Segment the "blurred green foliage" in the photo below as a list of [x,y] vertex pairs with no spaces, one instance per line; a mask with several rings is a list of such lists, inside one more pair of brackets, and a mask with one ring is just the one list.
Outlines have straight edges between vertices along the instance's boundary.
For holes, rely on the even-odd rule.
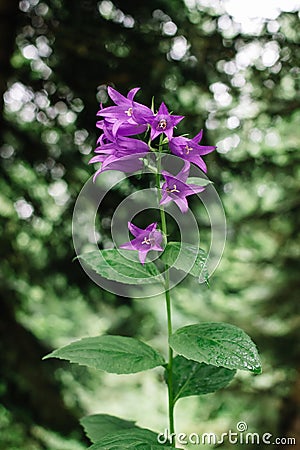
[[[85,447],[77,419],[84,414],[102,412],[137,420],[138,424],[162,431],[167,427],[165,393],[161,372],[156,370],[132,376],[115,376],[40,359],[52,348],[68,343],[75,338],[107,332],[140,337],[163,351],[166,343],[163,299],[133,300],[106,293],[93,284],[73,259],[71,228],[73,206],[79,192],[94,170],[87,165],[96,142],[95,120],[99,102],[107,103],[106,85],[112,85],[124,94],[133,86],[140,86],[139,101],[150,105],[153,95],[157,106],[162,99],[174,113],[186,115],[184,132],[194,133],[204,127],[206,144],[217,144],[217,151],[206,157],[209,173],[223,201],[228,223],[227,245],[221,263],[211,280],[211,290],[187,278],[174,293],[174,327],[205,320],[228,321],[246,330],[258,344],[263,360],[263,374],[258,377],[240,373],[228,389],[199,399],[181,399],[177,408],[177,429],[185,433],[222,432],[235,428],[237,421],[246,420],[250,431],[273,433],[278,436],[299,436],[299,341],[300,327],[299,304],[299,193],[300,187],[299,136],[299,12],[286,11],[274,18],[253,22],[252,27],[237,23],[227,12],[223,3],[213,0],[93,1],[27,0],[17,1],[2,0],[0,4],[1,54],[0,93],[3,100],[0,123],[1,166],[0,191],[1,269],[0,368],[1,374],[0,447],[6,450],[77,450]],[[104,205],[99,246],[109,241],[109,219],[114,209],[126,193],[120,187]],[[194,210],[199,219],[204,247],[209,245],[210,234],[203,217],[203,206],[193,202]]]

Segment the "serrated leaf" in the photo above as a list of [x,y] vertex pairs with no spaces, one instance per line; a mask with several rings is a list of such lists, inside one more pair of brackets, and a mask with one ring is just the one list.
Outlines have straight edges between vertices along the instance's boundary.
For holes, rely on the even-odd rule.
[[261,365],[256,346],[248,335],[242,329],[230,324],[213,322],[211,323],[204,323],[186,326],[177,330],[170,338],[170,346],[178,353],[186,358],[199,362],[204,362],[219,367],[221,366],[230,369],[235,369],[248,370],[257,373],[261,373]]
[[99,441],[106,436],[122,430],[131,429],[138,429],[133,421],[129,421],[113,416],[105,414],[96,414],[92,415],[86,416],[80,419],[80,422],[84,429],[86,434],[93,443]]
[[92,251],[77,257],[90,266],[94,271],[106,279],[128,284],[144,284],[163,283],[163,278],[155,264],[153,262],[149,262],[142,265],[137,258],[138,252],[127,250],[128,258],[119,249],[105,249],[107,250]]
[[158,443],[157,434],[149,430],[145,429],[123,430],[119,432],[107,436],[101,440],[89,447],[89,450],[124,450],[128,449],[135,450],[166,450],[175,449],[170,444],[166,445],[160,444]]
[[182,356],[176,356],[173,361],[173,393],[174,403],[179,399],[185,397],[197,395],[202,395],[214,392],[228,385],[233,378],[236,372],[236,370],[227,369],[223,367],[219,367],[186,359]]
[[103,335],[105,336],[90,337],[84,338],[54,351],[42,359],[54,357],[98,369],[111,373],[124,374],[134,373],[153,368],[165,364],[163,357],[154,349],[148,345],[136,339],[129,337]]
[[198,278],[200,283],[207,282],[208,278],[207,261],[207,256],[206,252],[202,249],[196,246],[190,244],[177,242],[169,242],[166,247],[160,258],[163,262],[169,266],[185,272],[193,276]]

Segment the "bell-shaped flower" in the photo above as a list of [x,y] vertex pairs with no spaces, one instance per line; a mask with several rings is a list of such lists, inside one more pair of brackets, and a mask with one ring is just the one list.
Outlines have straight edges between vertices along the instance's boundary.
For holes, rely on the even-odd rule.
[[98,111],[97,115],[104,117],[111,124],[113,135],[120,134],[125,136],[142,133],[146,131],[148,118],[153,116],[151,109],[144,105],[133,101],[134,97],[140,88],[134,88],[129,91],[126,97],[121,94],[113,88],[108,87],[108,96],[114,101],[115,105],[110,107],[102,108]]
[[217,148],[214,146],[205,146],[199,145],[200,140],[201,141],[203,133],[202,129],[194,138],[190,139],[183,136],[174,137],[169,141],[169,145],[171,152],[177,156],[181,157],[183,159],[193,163],[206,173],[207,169],[206,165],[201,156],[205,155],[211,152]]
[[172,139],[174,127],[184,118],[184,116],[172,115],[169,113],[165,103],[161,103],[157,114],[152,116],[152,118],[148,119],[148,123],[150,124],[151,128],[151,140],[154,140],[159,134],[164,133],[168,137],[169,141]]
[[88,163],[95,163],[102,162],[101,168],[97,170],[94,176],[94,180],[102,172],[108,170],[117,170],[129,173],[134,172],[142,168],[143,164],[141,160],[149,150],[148,146],[144,141],[123,136],[118,136],[114,138],[106,131],[99,141],[100,145],[95,150],[96,155]]
[[185,161],[184,166],[176,176],[173,175],[165,171],[161,171],[165,179],[165,182],[162,187],[162,197],[160,202],[160,206],[166,204],[172,201],[174,201],[180,209],[182,213],[188,212],[188,203],[186,197],[203,191],[206,187],[192,184],[186,184],[187,179],[189,174],[190,164],[189,162]]
[[142,229],[136,226],[130,222],[128,222],[128,228],[134,237],[134,239],[128,242],[121,245],[120,248],[130,250],[137,250],[140,262],[143,264],[145,263],[147,255],[150,250],[163,251],[161,244],[163,239],[162,231],[156,229],[157,227],[157,222],[153,223],[146,227],[146,229]]

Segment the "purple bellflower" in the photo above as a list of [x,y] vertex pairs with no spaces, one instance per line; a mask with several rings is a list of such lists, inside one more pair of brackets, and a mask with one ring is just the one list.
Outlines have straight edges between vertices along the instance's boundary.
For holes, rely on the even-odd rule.
[[198,145],[202,138],[203,130],[201,130],[194,138],[190,139],[183,136],[173,137],[169,142],[169,146],[172,153],[180,157],[185,160],[189,161],[193,163],[206,173],[207,169],[206,165],[201,156],[210,153],[217,148],[214,146],[204,146]]
[[[120,136],[113,138],[108,134],[104,133],[98,141],[101,145],[96,148],[94,152],[99,154],[95,156],[88,163],[92,163],[102,162],[101,168],[97,170],[94,176],[94,180],[102,172],[106,170],[116,170],[131,173],[129,172],[134,172],[142,168],[143,164],[141,158],[145,156],[149,149],[148,145],[144,142],[140,140],[131,138],[130,137]],[[109,140],[112,138],[112,141]]]
[[192,184],[186,184],[187,179],[189,174],[190,164],[189,162],[185,161],[184,166],[176,176],[172,175],[166,171],[162,171],[162,175],[165,177],[165,182],[162,187],[162,197],[159,205],[167,204],[171,201],[174,201],[180,209],[182,213],[188,212],[188,203],[186,197],[203,191],[206,187]]
[[150,124],[151,128],[151,140],[154,140],[159,134],[164,133],[168,137],[169,141],[172,139],[174,126],[175,127],[185,116],[172,115],[169,113],[165,103],[162,102],[156,115],[152,115],[152,118],[148,119],[148,123]]
[[149,150],[148,144],[140,140],[127,137],[144,132],[148,126],[147,120],[154,115],[148,107],[138,103],[133,100],[139,88],[131,89],[125,97],[113,88],[108,87],[108,94],[116,105],[104,108],[100,104],[100,109],[97,114],[104,118],[97,122],[97,127],[103,131],[97,142],[98,146],[95,150],[96,155],[90,161],[90,163],[102,163],[101,168],[97,170],[94,176],[94,180],[102,172],[106,170],[116,170],[126,172],[134,172],[142,168],[143,164],[141,159]]
[[144,264],[146,260],[147,254],[150,250],[164,251],[161,245],[163,239],[162,232],[156,229],[157,225],[156,222],[151,224],[144,229],[139,228],[130,222],[128,222],[128,228],[129,230],[135,238],[128,242],[121,245],[120,248],[130,250],[137,250],[138,252],[140,263]]
[[108,87],[108,94],[115,104],[115,106],[113,106],[102,108],[98,111],[97,115],[104,117],[112,126],[112,132],[114,136],[118,133],[124,135],[140,134],[146,131],[148,119],[153,116],[151,109],[144,105],[133,101],[134,97],[140,88],[134,88],[129,91],[126,97],[121,94],[113,88]]

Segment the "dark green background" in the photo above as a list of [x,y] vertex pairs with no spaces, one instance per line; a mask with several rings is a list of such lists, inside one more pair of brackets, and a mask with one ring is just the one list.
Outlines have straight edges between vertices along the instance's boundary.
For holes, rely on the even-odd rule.
[[[259,31],[248,34],[234,25],[224,9],[180,0],[122,1],[60,0],[30,1],[0,0],[0,145],[1,167],[0,190],[1,241],[0,388],[0,448],[7,450],[73,450],[85,448],[77,418],[92,412],[106,412],[137,420],[139,424],[163,431],[167,424],[163,381],[160,371],[129,377],[108,376],[53,360],[43,362],[40,358],[53,348],[80,337],[104,332],[139,337],[163,350],[166,346],[164,306],[160,300],[133,300],[108,294],[92,283],[74,259],[71,230],[73,205],[82,187],[95,170],[88,165],[97,137],[95,123],[100,101],[107,103],[106,86],[111,85],[124,94],[132,87],[141,86],[138,100],[150,106],[153,95],[157,107],[162,99],[174,113],[187,116],[178,131],[193,134],[204,128],[204,143],[218,146],[218,151],[206,157],[210,176],[223,201],[228,223],[228,239],[222,262],[211,280],[211,290],[188,279],[173,293],[175,326],[205,320],[227,321],[241,327],[253,337],[262,355],[263,375],[257,376],[239,374],[227,390],[198,399],[183,399],[177,406],[177,429],[182,432],[223,432],[234,428],[241,419],[248,423],[249,431],[300,438],[299,317],[299,190],[300,186],[299,153],[299,20],[298,13],[283,12],[276,20],[266,20]],[[102,213],[108,219],[125,194],[120,188],[105,203]],[[107,220],[101,222],[103,239],[108,239]],[[193,205],[201,225],[201,207],[194,201]],[[204,223],[203,246],[207,245]]]

